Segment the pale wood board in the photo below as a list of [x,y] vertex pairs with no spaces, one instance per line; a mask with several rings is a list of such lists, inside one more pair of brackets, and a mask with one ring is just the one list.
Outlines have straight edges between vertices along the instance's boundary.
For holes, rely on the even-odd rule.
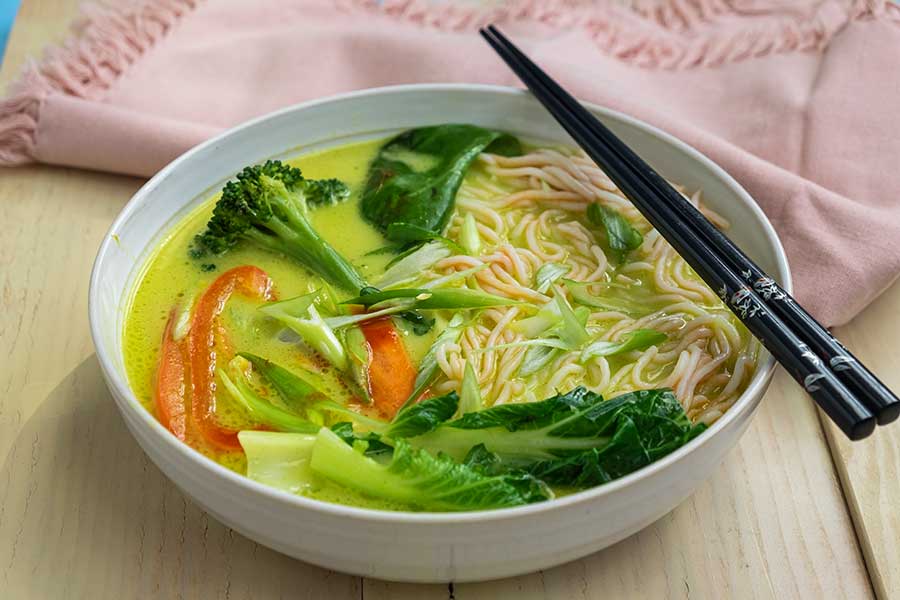
[[[675,511],[638,534],[594,556],[540,573],[488,583],[426,586],[388,583],[334,573],[284,557],[228,530],[189,501],[151,464],[128,434],[103,383],[89,337],[86,306],[88,277],[94,253],[110,222],[141,182],[137,179],[38,166],[0,171],[0,361],[0,585],[3,598],[279,598],[478,599],[501,598],[869,598],[872,588],[823,433],[813,407],[786,376],[778,374],[751,428],[712,479]],[[45,44],[59,40],[75,11],[75,0],[25,1],[13,31],[0,82],[9,83],[27,56],[36,56]],[[863,507],[867,516],[857,524],[884,527],[884,536],[862,536],[869,541],[881,590],[896,590],[899,583],[882,559],[896,557],[897,520],[880,522],[877,512],[898,496],[894,494]],[[900,305],[900,296],[892,291],[878,319],[862,318],[845,332],[855,347],[895,359],[898,352],[879,341],[887,323],[900,330],[900,317],[890,313]],[[849,457],[849,468],[872,469],[860,444]],[[875,457],[898,464],[894,446],[875,450]],[[858,498],[877,498],[877,488],[861,486]]]
[[[881,598],[900,597],[900,422],[878,430],[877,434],[861,442],[851,443],[829,422],[824,419],[828,439],[844,490],[847,503],[851,512],[876,594]],[[892,389],[900,390],[900,352],[898,348],[900,333],[900,285],[894,285],[852,322],[850,326],[839,328],[836,332],[850,349]]]

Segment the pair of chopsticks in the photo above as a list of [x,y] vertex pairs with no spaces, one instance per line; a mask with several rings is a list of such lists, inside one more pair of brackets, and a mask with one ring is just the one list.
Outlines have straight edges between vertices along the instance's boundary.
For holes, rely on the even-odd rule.
[[786,292],[664,179],[514,45],[493,25],[479,31],[486,40],[579,145],[606,173],[632,203],[709,286],[716,291],[730,309],[851,440],[859,440],[871,434],[877,424],[888,424],[900,415],[900,400]]

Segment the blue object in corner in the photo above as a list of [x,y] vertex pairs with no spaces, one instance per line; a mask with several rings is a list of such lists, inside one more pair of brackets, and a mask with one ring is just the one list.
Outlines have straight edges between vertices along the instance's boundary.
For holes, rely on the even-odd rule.
[[0,0],[0,64],[5,54],[5,49],[12,26],[20,4],[19,0]]

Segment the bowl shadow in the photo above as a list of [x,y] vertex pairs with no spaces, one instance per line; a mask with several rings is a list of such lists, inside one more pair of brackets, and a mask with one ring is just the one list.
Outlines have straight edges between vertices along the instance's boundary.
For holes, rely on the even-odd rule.
[[2,443],[9,448],[0,469],[0,586],[9,598],[88,597],[184,597],[211,598],[224,597],[360,597],[361,579],[308,565],[258,545],[211,518],[184,495],[156,468],[129,434],[104,383],[96,356],[92,354],[64,377],[19,429],[15,438]]

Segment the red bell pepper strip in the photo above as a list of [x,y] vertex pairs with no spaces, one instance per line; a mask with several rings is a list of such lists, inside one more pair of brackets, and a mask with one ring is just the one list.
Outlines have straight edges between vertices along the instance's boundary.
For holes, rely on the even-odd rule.
[[195,306],[187,342],[190,362],[191,398],[191,425],[211,444],[225,450],[241,450],[236,432],[222,427],[216,421],[215,411],[216,333],[218,329],[217,319],[223,310],[227,301],[234,292],[253,298],[264,300],[273,300],[272,280],[261,268],[248,265],[234,268],[224,273],[207,288]]
[[156,379],[155,400],[157,417],[161,424],[171,431],[181,441],[186,441],[185,373],[184,347],[173,339],[174,326],[177,318],[177,310],[173,309],[171,313],[163,335]]
[[376,408],[387,418],[392,418],[413,391],[416,374],[405,347],[391,319],[387,318],[364,322],[360,325],[369,346],[368,382],[370,395]]

